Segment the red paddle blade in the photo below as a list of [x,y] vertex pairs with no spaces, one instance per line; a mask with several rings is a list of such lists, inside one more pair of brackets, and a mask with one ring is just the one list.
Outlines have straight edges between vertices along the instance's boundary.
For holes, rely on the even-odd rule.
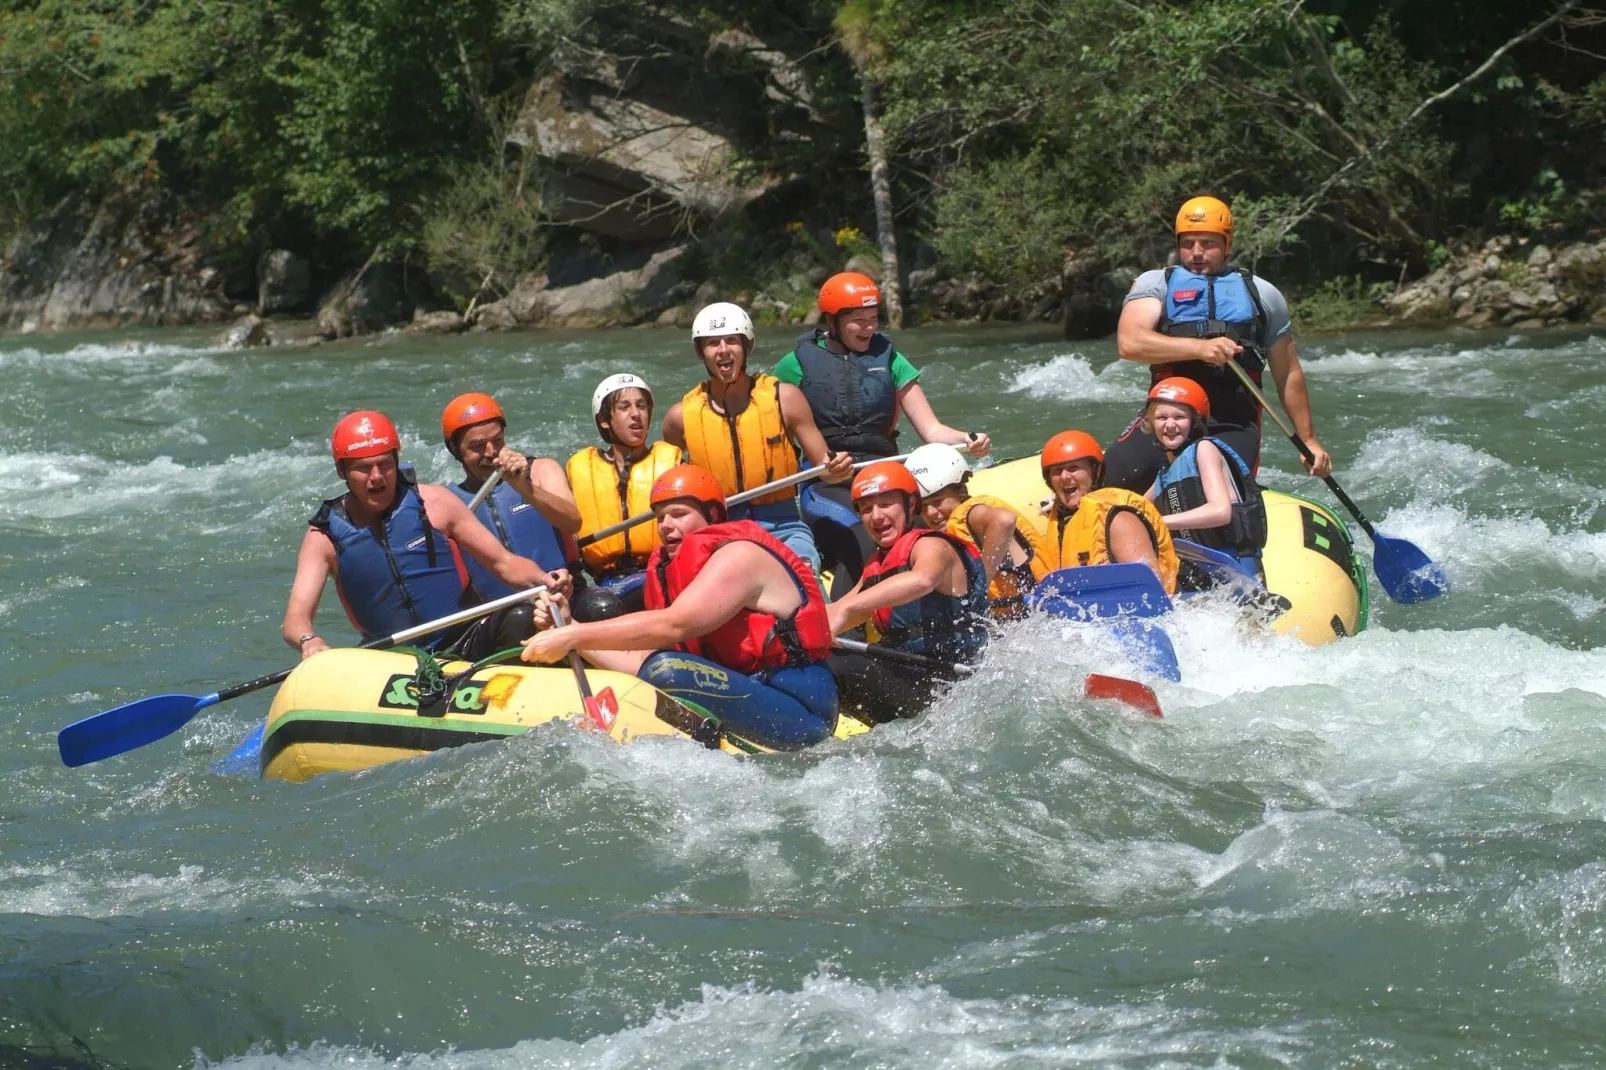
[[1090,674],[1086,677],[1084,695],[1092,699],[1113,699],[1157,718],[1163,718],[1161,706],[1153,690],[1137,681],[1128,679],[1099,674]]
[[585,710],[594,723],[605,732],[610,732],[616,721],[619,713],[618,698],[609,686],[596,695],[584,699]]

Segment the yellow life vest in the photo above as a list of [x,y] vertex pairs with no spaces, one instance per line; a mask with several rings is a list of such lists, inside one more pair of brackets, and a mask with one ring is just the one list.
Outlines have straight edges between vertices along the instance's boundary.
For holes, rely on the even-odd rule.
[[1162,585],[1169,595],[1176,592],[1179,563],[1170,532],[1154,504],[1141,495],[1119,488],[1102,488],[1083,496],[1076,511],[1066,516],[1056,503],[1051,520],[1051,533],[1048,543],[1049,555],[1055,568],[1112,563],[1109,546],[1109,529],[1115,515],[1121,512],[1133,512],[1145,525],[1155,548]]
[[[614,462],[593,446],[573,454],[566,464],[566,474],[582,518],[581,537],[615,524],[627,517],[650,511],[650,488],[661,474],[681,462],[681,450],[663,441],[653,443],[645,457],[634,463],[622,477]],[[645,568],[652,550],[661,544],[656,523],[648,521],[584,547],[581,551],[587,570],[596,578],[620,569],[631,571]]]
[[[710,401],[706,382],[700,384],[682,398],[683,426],[689,461],[715,473],[727,497],[798,472],[797,454],[787,434],[779,402],[779,380],[767,374],[754,375],[748,406],[736,417],[716,412]],[[795,487],[776,491],[752,501],[756,505],[793,499],[798,493]]]
[[969,526],[968,515],[974,507],[980,505],[1009,511],[1016,516],[1015,542],[1026,553],[1026,560],[1019,566],[1012,565],[1008,553],[990,581],[988,591],[991,616],[1002,619],[1017,619],[1025,613],[1025,595],[1041,579],[1051,571],[1042,539],[1032,520],[1001,499],[987,495],[974,495],[963,501],[950,515],[946,524],[947,532],[981,551],[981,543]]

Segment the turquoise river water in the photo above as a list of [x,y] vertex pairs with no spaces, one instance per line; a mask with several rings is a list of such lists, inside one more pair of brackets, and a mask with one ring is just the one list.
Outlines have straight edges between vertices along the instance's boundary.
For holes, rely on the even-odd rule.
[[[1606,338],[1582,335],[1390,334],[1307,339],[1304,351],[1323,437],[1345,486],[1385,531],[1414,540],[1446,568],[1455,590],[1435,603],[1401,608],[1374,591],[1372,628],[1322,650],[1247,630],[1207,607],[1173,626],[1186,683],[1157,685],[1168,718],[1155,723],[1077,698],[1081,674],[1106,663],[1051,621],[1024,622],[924,718],[803,754],[740,760],[669,740],[623,748],[559,724],[519,738],[294,786],[210,771],[267,710],[268,691],[206,711],[180,734],[94,767],[63,769],[53,737],[64,723],[148,693],[210,691],[290,664],[277,630],[304,520],[335,486],[325,436],[346,408],[379,407],[394,416],[423,475],[444,480],[452,467],[435,431],[442,404],[461,389],[493,389],[513,416],[514,444],[561,458],[590,440],[585,402],[606,372],[639,370],[669,399],[691,386],[696,365],[680,332],[393,337],[310,350],[220,351],[209,331],[0,338],[0,1066],[402,1068],[515,1067],[1586,1067],[1606,1062],[1606,380]],[[1135,410],[1144,372],[1115,361],[1111,343],[1068,343],[1038,330],[908,331],[901,340],[945,420],[992,433],[1000,457],[1035,451],[1050,432],[1077,425],[1108,438]],[[1324,495],[1275,436],[1265,449],[1267,485]],[[773,330],[754,360],[767,365],[787,344]],[[327,596],[323,633],[349,635]]]

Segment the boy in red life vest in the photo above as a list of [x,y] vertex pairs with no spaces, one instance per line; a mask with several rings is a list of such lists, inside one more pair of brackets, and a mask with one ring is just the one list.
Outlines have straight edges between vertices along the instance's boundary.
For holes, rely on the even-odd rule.
[[[901,463],[886,460],[862,468],[852,484],[852,503],[876,547],[855,588],[829,607],[833,635],[870,621],[886,646],[949,663],[971,661],[981,653],[987,641],[988,583],[981,559],[974,548],[946,532],[912,527],[921,510],[919,487],[914,475]],[[858,718],[874,723],[917,714],[929,701],[935,684],[953,674],[838,650],[830,661],[844,690],[843,705]]]
[[[446,487],[419,483],[399,465],[399,436],[391,420],[376,411],[357,411],[341,419],[332,433],[331,447],[338,475],[346,482],[347,493],[324,502],[304,535],[281,635],[307,659],[329,646],[313,629],[313,619],[327,579],[332,576],[348,615],[367,641],[445,616],[482,600],[470,580],[460,548],[509,586],[522,590],[548,581],[548,574],[532,561],[509,552]],[[474,659],[522,640],[529,632],[529,613],[521,606],[503,610],[465,626],[422,640],[422,645]]]
[[831,737],[837,718],[837,687],[825,662],[833,642],[824,597],[808,563],[752,520],[728,521],[723,491],[715,474],[695,465],[679,465],[664,473],[653,485],[650,498],[662,542],[648,561],[645,611],[609,620],[552,628],[547,604],[538,605],[534,621],[541,630],[525,644],[524,661],[554,663],[576,649],[600,668],[635,673],[661,690],[706,713],[726,733],[774,749],[797,749]]

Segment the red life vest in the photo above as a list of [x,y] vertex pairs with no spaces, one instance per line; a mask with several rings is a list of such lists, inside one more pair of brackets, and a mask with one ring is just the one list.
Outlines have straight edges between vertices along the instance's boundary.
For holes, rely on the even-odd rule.
[[923,639],[961,635],[967,648],[985,639],[985,627],[980,624],[987,614],[987,581],[979,553],[973,546],[945,531],[917,528],[905,531],[889,548],[877,551],[865,565],[861,581],[863,589],[868,589],[881,581],[908,570],[914,546],[923,537],[940,537],[954,547],[966,569],[968,585],[965,595],[950,596],[934,591],[910,604],[873,611],[871,619],[877,631],[892,645],[901,645],[898,636],[909,636]]
[[832,635],[824,597],[809,565],[755,522],[743,520],[715,524],[686,535],[672,562],[661,545],[653,551],[646,574],[645,605],[649,610],[665,608],[688,587],[717,550],[730,542],[752,542],[773,555],[786,566],[804,602],[788,620],[745,608],[710,633],[679,645],[678,649],[707,658],[742,674],[824,661],[831,651]]

